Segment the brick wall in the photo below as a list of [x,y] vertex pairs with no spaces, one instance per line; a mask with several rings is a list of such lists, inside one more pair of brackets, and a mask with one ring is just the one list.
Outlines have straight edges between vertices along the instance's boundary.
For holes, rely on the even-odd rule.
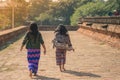
[[92,38],[96,40],[98,40],[109,44],[114,47],[119,48],[120,48],[120,25],[110,24],[109,23],[107,28],[105,28],[101,27],[105,25],[106,24],[102,24],[98,23],[100,24],[94,23],[90,26],[86,25],[86,22],[82,22],[84,23],[79,25],[80,27],[78,30],[79,32]]
[[[39,25],[39,30],[44,31],[54,31],[55,30],[57,26],[55,25]],[[78,29],[80,27],[76,26],[65,25],[68,30],[70,31],[74,31]]]
[[4,45],[6,43],[10,40],[15,38],[17,36],[21,35],[23,32],[24,34],[27,29],[27,27],[23,26],[20,27],[8,30],[2,31],[0,33],[0,46]]
[[119,48],[120,48],[120,16],[104,17],[100,16],[102,17],[94,17],[80,18],[79,20],[79,24],[78,24],[80,28],[79,27],[78,31],[92,38],[97,40],[102,41],[111,45],[112,46]]
[[102,30],[108,32],[120,33],[120,25],[113,24],[109,24],[97,23],[92,23],[92,25],[88,25],[87,26],[88,22],[83,22],[83,24],[78,25],[81,26],[82,26],[95,29],[100,30]]

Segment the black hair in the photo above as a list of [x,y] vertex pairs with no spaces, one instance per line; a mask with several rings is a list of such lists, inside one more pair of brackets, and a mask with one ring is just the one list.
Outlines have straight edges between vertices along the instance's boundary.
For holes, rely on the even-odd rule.
[[34,37],[34,42],[36,42],[37,35],[39,31],[38,32],[38,27],[36,23],[31,23],[30,27],[31,33]]
[[60,33],[62,35],[67,35],[68,30],[66,28],[64,25],[60,24],[60,26],[59,24],[55,31],[56,32]]

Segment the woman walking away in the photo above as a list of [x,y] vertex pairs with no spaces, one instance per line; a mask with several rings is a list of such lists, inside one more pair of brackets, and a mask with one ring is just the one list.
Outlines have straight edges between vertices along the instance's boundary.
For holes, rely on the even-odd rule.
[[56,64],[59,65],[60,71],[62,71],[60,72],[65,71],[65,67],[64,67],[66,60],[66,51],[69,50],[73,50],[74,51],[74,49],[72,47],[72,46],[68,32],[65,26],[64,25],[60,25],[56,28],[55,33],[55,37],[53,41],[53,49],[55,46],[56,50]]
[[37,75],[38,67],[40,57],[41,49],[40,51],[40,46],[41,44],[44,50],[44,54],[46,54],[46,47],[45,47],[43,39],[41,34],[38,30],[38,27],[36,23],[32,23],[30,26],[30,28],[29,33],[28,31],[24,39],[20,50],[22,51],[23,48],[26,43],[27,54],[28,66],[30,72],[29,76],[32,78],[32,73],[33,73],[35,77]]

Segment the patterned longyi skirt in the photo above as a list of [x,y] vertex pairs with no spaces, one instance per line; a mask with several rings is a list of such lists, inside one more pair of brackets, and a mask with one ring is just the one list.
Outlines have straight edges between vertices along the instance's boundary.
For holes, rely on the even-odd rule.
[[57,65],[61,65],[66,63],[66,50],[64,49],[56,49],[56,63]]
[[27,55],[28,65],[29,70],[33,71],[31,72],[33,73],[37,73],[38,69],[38,67],[40,56],[40,49],[28,49]]

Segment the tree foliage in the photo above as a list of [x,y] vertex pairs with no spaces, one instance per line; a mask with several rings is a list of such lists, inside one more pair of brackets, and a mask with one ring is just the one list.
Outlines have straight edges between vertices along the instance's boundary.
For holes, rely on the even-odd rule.
[[12,24],[12,14],[13,14],[12,10],[14,9],[14,14],[15,26],[23,25],[23,24],[27,18],[28,14],[27,11],[28,13],[28,6],[29,4],[24,0],[11,0],[11,2],[7,3],[7,6],[2,9],[0,6],[0,17],[1,17],[5,20],[0,20],[0,23],[3,22],[1,25],[2,29],[4,28],[8,28],[9,27],[10,28]]
[[0,14],[0,30],[5,30],[3,29],[9,28],[10,22],[10,21],[7,16],[6,16],[2,14]]
[[36,17],[39,17],[40,14],[45,12],[49,10],[49,3],[52,1],[50,0],[31,0],[30,5],[29,18],[31,20],[35,20]]
[[[8,23],[6,22],[6,25],[10,25],[11,21],[11,11],[14,4],[15,10],[15,22],[16,26],[21,24],[27,20],[28,21],[35,21],[39,23],[39,24],[46,25],[57,25],[61,23],[68,25],[77,25],[78,20],[82,17],[95,16],[108,16],[108,13],[120,8],[120,0],[109,0],[105,2],[104,0],[59,0],[56,2],[51,1],[53,0],[30,0],[30,2],[25,2],[25,0],[12,0],[12,6],[10,3],[8,8],[11,10],[6,13],[8,14],[1,14],[0,12],[0,17],[4,17],[5,21],[9,21],[8,22]],[[7,16],[8,18],[8,19],[6,18]]]
[[119,9],[120,4],[119,6],[120,1],[118,0],[116,0],[112,1],[114,0],[109,0],[106,2],[103,0],[96,0],[92,2],[88,2],[88,3],[81,6],[76,9],[75,12],[71,17],[71,25],[77,25],[77,23],[79,19],[79,18],[84,17],[93,16],[91,17],[98,16],[108,16],[109,11],[110,12],[113,12],[114,10]]

